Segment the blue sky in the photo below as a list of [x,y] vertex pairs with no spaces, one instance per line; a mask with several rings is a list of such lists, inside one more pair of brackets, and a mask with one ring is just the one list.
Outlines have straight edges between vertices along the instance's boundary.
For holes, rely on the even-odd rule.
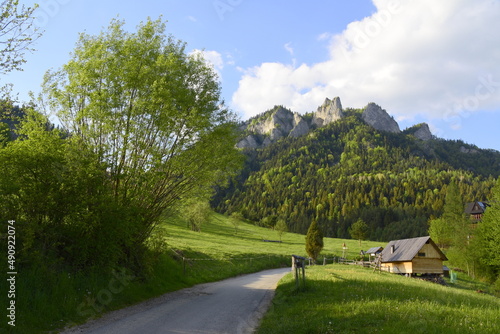
[[[3,83],[13,83],[21,101],[28,101],[28,91],[39,92],[43,76],[48,69],[61,67],[69,58],[81,31],[97,35],[112,19],[118,17],[126,21],[128,29],[132,30],[148,17],[155,19],[161,15],[168,21],[167,29],[173,36],[186,42],[189,51],[201,50],[220,75],[223,95],[227,105],[244,119],[281,104],[301,113],[316,110],[326,97],[340,96],[344,107],[362,108],[370,102],[377,103],[396,119],[403,129],[420,122],[427,122],[435,135],[447,139],[460,139],[483,148],[500,149],[500,16],[500,0],[353,0],[349,1],[331,0],[165,0],[161,1],[101,0],[39,0],[36,24],[45,31],[36,46],[37,51],[27,55],[23,72],[12,73],[2,78]],[[35,1],[20,1],[29,5]]]

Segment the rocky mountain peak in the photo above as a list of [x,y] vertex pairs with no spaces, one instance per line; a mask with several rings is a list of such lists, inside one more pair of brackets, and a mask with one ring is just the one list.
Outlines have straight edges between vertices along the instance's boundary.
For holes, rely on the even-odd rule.
[[291,111],[281,106],[275,106],[275,107],[261,116],[253,119],[250,123],[247,128],[250,132],[262,135],[267,135],[271,137],[271,140],[273,140],[281,138],[285,132],[289,132],[292,127],[292,122],[294,117]]
[[433,139],[434,137],[430,130],[430,129],[427,123],[421,123],[413,127],[414,131],[410,132],[411,133],[417,138],[421,140],[426,141]]
[[299,113],[295,112],[294,114],[293,129],[290,131],[289,136],[292,137],[299,137],[305,135],[309,132],[310,128],[309,124],[308,123]]
[[297,137],[302,136],[308,133],[310,129],[309,124],[297,113],[289,110],[281,106],[275,106],[275,107],[262,115],[254,118],[242,126],[242,130],[246,130],[249,134],[237,144],[237,147],[242,148],[256,148],[262,146],[266,146],[285,137]]
[[387,112],[375,103],[369,103],[362,114],[363,121],[377,130],[382,131],[397,133],[401,132],[398,124]]
[[313,114],[312,124],[317,127],[321,127],[338,120],[343,117],[343,111],[341,102],[339,97],[336,97],[332,100],[326,98],[322,105],[318,107],[317,111]]
[[[324,127],[331,123],[341,119],[345,116],[339,96],[332,99],[326,98],[323,103],[317,109],[317,111],[304,117],[282,106],[277,106],[243,123],[240,128],[246,136],[237,143],[237,148],[255,148],[264,147],[287,137],[298,137],[306,135],[311,129]],[[376,130],[397,133],[401,132],[398,123],[383,109],[378,105],[374,103],[369,103],[364,109],[361,115],[362,120]],[[412,135],[420,140],[427,141],[434,138],[427,124],[421,123],[404,131],[405,134]]]

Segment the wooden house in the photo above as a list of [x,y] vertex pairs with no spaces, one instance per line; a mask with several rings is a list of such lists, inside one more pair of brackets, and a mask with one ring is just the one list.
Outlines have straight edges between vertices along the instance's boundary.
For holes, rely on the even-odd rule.
[[472,225],[473,224],[475,224],[481,221],[485,211],[488,205],[486,202],[474,201],[476,202],[466,203],[465,210],[464,210],[466,214],[470,217]]
[[381,254],[381,270],[388,271],[394,273],[414,275],[412,274],[443,274],[443,261],[446,261],[447,259],[443,252],[439,249],[429,236],[423,237],[390,241]]

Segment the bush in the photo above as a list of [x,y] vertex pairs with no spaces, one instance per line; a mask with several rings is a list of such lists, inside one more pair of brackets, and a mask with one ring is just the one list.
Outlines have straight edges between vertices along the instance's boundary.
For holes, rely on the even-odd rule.
[[33,263],[38,262],[43,263],[49,258],[58,264],[71,267],[77,271],[89,267],[112,266],[135,252],[137,236],[142,232],[135,227],[143,216],[139,209],[130,206],[118,205],[106,180],[106,168],[82,143],[67,137],[60,131],[47,129],[47,119],[39,114],[32,112],[23,123],[20,131],[21,137],[0,150],[0,162],[2,169],[0,176],[0,209],[7,220],[16,220],[18,244],[23,246],[18,250],[19,261]]

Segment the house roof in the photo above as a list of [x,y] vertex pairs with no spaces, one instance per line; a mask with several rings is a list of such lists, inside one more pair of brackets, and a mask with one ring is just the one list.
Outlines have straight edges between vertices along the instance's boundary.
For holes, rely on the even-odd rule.
[[466,203],[465,209],[465,213],[470,214],[479,214],[484,213],[487,205],[485,202],[474,201],[476,202]]
[[369,254],[381,252],[383,249],[383,247],[373,247],[369,249],[365,252],[365,254]]
[[[412,261],[413,259],[426,243],[431,243],[436,249],[440,255],[442,260],[447,260],[446,256],[442,252],[432,240],[429,236],[414,238],[390,241],[382,252],[382,262],[403,262]],[[394,252],[390,251],[394,245]]]

